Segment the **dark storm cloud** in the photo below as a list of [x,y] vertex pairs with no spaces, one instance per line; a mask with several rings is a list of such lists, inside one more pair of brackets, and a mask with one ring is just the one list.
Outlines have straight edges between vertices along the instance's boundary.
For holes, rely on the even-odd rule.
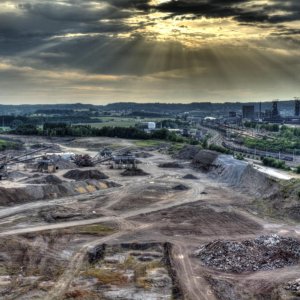
[[[124,82],[124,88],[129,93],[133,90],[127,87],[131,81],[134,88],[137,78],[142,78],[139,83],[143,87],[141,94],[148,90],[150,95],[154,90],[158,96],[161,91],[174,90],[174,98],[181,91],[186,91],[185,87],[191,87],[197,98],[201,87],[209,95],[215,90],[227,90],[234,81],[246,90],[252,84],[251,88],[258,86],[270,86],[272,90],[277,79],[287,86],[300,72],[297,68],[299,59],[296,52],[299,47],[299,27],[293,27],[292,21],[299,20],[300,0],[270,0],[268,4],[260,4],[260,1],[244,0],[173,0],[155,6],[154,1],[145,0],[12,0],[0,3],[0,83],[10,94],[16,85],[25,90],[34,90],[39,86],[48,93],[48,82],[52,82],[52,88],[60,85],[67,95],[75,82],[68,78],[68,71],[75,78],[73,72],[77,72],[81,81],[91,77],[96,79],[86,80],[83,84],[97,86],[100,76],[117,77],[116,81],[112,80],[109,85],[106,83],[100,87],[119,90],[120,81]],[[206,32],[201,29],[181,34],[180,30],[198,21],[201,16],[208,18],[221,18],[211,30]],[[228,31],[241,29],[241,33],[247,40],[244,45],[238,45],[236,35],[232,38],[222,40],[222,26],[228,26]],[[173,39],[167,37],[173,34],[170,18],[184,20],[187,24],[173,30],[180,33]],[[257,30],[257,35],[248,39],[243,27],[252,32]],[[184,43],[185,37],[190,38],[190,46]],[[258,33],[267,32],[262,41]],[[289,55],[287,49],[293,49],[293,55]],[[199,26],[209,26],[208,21]],[[261,74],[267,79],[261,80]],[[164,37],[157,38],[161,33]],[[7,2],[9,6],[3,8]],[[252,50],[248,49],[251,43]]]
[[227,0],[229,1],[213,0],[200,1],[192,0],[171,0],[171,1],[162,3],[162,4],[155,6],[155,9],[162,12],[167,12],[172,14],[172,17],[180,15],[191,14],[198,16],[202,16],[210,18],[219,18],[232,17],[238,21],[242,22],[257,23],[263,22],[272,23],[279,23],[300,20],[300,4],[298,0],[288,0],[284,1],[278,0],[274,0],[267,4],[258,4],[256,3],[252,5],[253,1],[249,0]]

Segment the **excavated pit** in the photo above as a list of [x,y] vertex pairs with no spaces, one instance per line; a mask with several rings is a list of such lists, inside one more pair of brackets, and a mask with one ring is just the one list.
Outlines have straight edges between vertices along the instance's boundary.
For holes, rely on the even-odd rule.
[[96,238],[101,238],[115,232],[116,228],[116,224],[111,223],[90,225],[75,227],[68,229],[50,231],[11,237],[2,237],[0,245],[0,299],[20,299],[24,300],[41,299],[45,299],[48,293],[55,285],[60,276],[65,272],[73,255],[79,251],[83,244],[93,241]]
[[145,299],[149,300],[166,299],[183,299],[178,283],[176,275],[172,265],[172,259],[170,255],[172,245],[161,243],[122,243],[124,244],[111,245],[101,244],[89,250],[87,254],[87,262],[78,275],[73,281],[70,288],[65,295],[73,299],[77,299],[74,295],[80,295],[79,299],[101,299],[114,300],[118,299],[129,300],[136,300]]

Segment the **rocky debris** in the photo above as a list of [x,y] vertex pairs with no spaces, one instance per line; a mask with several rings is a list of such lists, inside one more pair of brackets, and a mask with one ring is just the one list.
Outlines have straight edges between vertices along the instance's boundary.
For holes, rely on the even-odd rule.
[[60,170],[68,169],[72,169],[76,168],[76,164],[72,161],[68,159],[63,158],[58,156],[52,156],[51,159],[54,163],[56,167]]
[[182,177],[184,179],[195,180],[199,178],[197,177],[192,174],[188,174]]
[[145,172],[141,169],[136,168],[134,169],[127,169],[123,172],[120,174],[123,176],[145,176],[149,175],[149,174]]
[[175,155],[175,158],[185,160],[189,160],[194,159],[194,158],[197,154],[200,151],[199,146],[188,145],[184,147]]
[[219,154],[216,152],[208,150],[200,150],[194,157],[192,161],[192,166],[198,169],[205,171],[209,171],[209,170],[213,165],[214,162],[217,158]]
[[290,291],[295,292],[299,292],[300,294],[300,279],[296,279],[298,280],[288,282],[284,287],[284,289]]
[[149,158],[153,156],[153,155],[147,152],[141,151],[143,152],[139,152],[135,153],[135,156],[138,158]]
[[290,265],[294,265],[298,263],[300,258],[300,243],[297,239],[281,237],[275,234],[268,236],[261,236],[253,240],[237,241],[230,241],[220,240],[214,241],[204,246],[195,252],[195,255],[200,258],[203,263],[208,266],[221,271],[238,273],[247,272],[251,272],[261,270],[269,270],[279,268]]
[[16,180],[27,177],[27,176],[29,176],[24,173],[17,171],[11,171],[13,172],[9,172],[8,175],[8,179],[11,180]]
[[183,166],[177,162],[168,162],[164,163],[160,163],[158,166],[158,167],[163,168],[183,168]]
[[64,177],[70,179],[77,180],[85,180],[90,179],[99,180],[108,179],[109,177],[103,173],[97,170],[83,170],[73,169],[75,170],[71,170],[64,174]]
[[42,218],[47,222],[49,223],[53,223],[59,220],[79,219],[82,219],[83,215],[73,209],[67,208],[60,206],[55,206],[57,207],[45,208],[41,210],[40,209],[39,216]]
[[174,186],[172,189],[176,191],[185,191],[191,189],[185,185],[181,184],[178,185]]
[[64,182],[58,177],[54,175],[46,175],[48,176],[44,176],[36,178],[26,181],[26,183],[33,184],[60,184]]

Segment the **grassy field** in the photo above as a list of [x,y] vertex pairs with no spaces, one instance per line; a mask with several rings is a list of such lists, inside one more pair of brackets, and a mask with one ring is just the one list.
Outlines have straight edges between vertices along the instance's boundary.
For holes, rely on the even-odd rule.
[[146,118],[142,119],[138,118],[134,118],[116,117],[102,117],[98,119],[102,121],[103,122],[95,123],[91,123],[87,124],[90,125],[93,127],[97,128],[101,128],[105,126],[118,127],[131,127],[136,125],[134,124],[145,122],[159,122],[163,120],[165,120],[165,118]]

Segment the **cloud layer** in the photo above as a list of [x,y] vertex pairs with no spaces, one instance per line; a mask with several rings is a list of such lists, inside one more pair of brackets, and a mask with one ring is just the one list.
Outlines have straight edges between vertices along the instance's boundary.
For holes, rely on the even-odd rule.
[[32,0],[16,0],[0,2],[0,102],[5,103],[70,102],[75,101],[99,103],[105,103],[113,101],[162,101],[187,102],[192,101],[265,100],[275,98],[289,98],[297,95],[300,70],[299,36],[300,32],[300,4],[298,0],[160,0]]

